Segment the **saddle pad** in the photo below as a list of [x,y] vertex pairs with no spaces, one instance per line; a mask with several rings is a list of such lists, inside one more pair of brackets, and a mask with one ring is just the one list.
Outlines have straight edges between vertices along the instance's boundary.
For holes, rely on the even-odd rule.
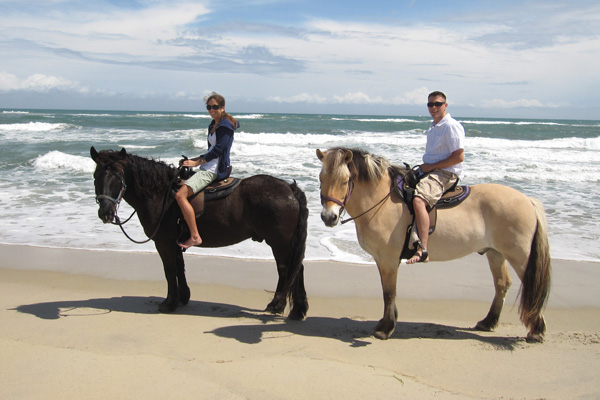
[[204,210],[204,203],[221,199],[227,196],[233,192],[241,182],[241,179],[237,178],[226,178],[226,179],[213,183],[189,199],[190,203],[194,209],[197,216],[201,215]]
[[470,193],[470,187],[465,185],[463,186],[457,186],[452,190],[445,193],[440,200],[436,203],[436,207],[439,209],[451,208],[461,203],[465,199],[467,198]]

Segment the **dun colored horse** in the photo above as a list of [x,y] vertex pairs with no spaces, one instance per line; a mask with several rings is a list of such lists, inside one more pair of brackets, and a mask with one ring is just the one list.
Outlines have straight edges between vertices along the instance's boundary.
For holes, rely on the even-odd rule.
[[[265,241],[272,249],[279,277],[274,297],[267,307],[267,311],[274,313],[283,313],[289,299],[291,309],[289,315],[290,319],[303,319],[308,309],[303,273],[304,269],[303,262],[306,242],[308,213],[305,194],[296,185],[268,175],[257,175],[242,180],[236,189],[226,198],[205,203],[204,213],[197,220],[200,233],[204,240],[200,247],[219,247],[231,245],[250,238],[258,242]],[[123,148],[120,152],[108,150],[98,152],[93,146],[90,151],[92,158],[97,164],[94,176],[96,199],[99,205],[98,215],[104,223],[114,222],[119,202],[123,199],[134,208],[147,236],[152,239],[162,260],[168,287],[167,297],[159,306],[160,312],[174,312],[180,304],[187,304],[190,298],[190,290],[186,280],[182,250],[177,243],[180,214],[179,207],[170,195],[171,185],[177,178],[178,169],[164,163],[129,154]]]
[[[438,210],[435,232],[429,238],[429,256],[431,261],[444,261],[460,258],[475,252],[486,254],[492,274],[496,293],[487,316],[476,324],[477,330],[490,331],[497,326],[506,294],[511,284],[507,260],[522,282],[519,308],[521,320],[528,329],[527,341],[542,342],[546,327],[542,312],[549,294],[551,273],[549,249],[544,209],[541,203],[511,188],[496,184],[478,184],[470,187],[472,193],[463,202],[451,209]],[[364,151],[341,148],[336,148],[323,152],[317,149],[317,156],[323,162],[320,174],[322,207],[321,218],[327,226],[335,226],[340,220],[340,215],[344,208],[354,220],[359,243],[364,250],[373,256],[379,271],[383,288],[384,312],[375,329],[374,336],[385,340],[393,333],[397,320],[397,309],[395,304],[397,275],[400,255],[404,245],[408,227],[412,222],[412,216],[406,204],[390,193],[393,187],[391,172],[406,174],[408,170],[392,166],[385,158],[372,155]]]

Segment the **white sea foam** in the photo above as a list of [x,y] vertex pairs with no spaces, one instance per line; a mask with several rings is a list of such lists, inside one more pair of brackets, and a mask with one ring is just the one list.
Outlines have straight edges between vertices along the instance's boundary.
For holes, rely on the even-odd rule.
[[233,116],[238,120],[243,119],[259,119],[264,118],[264,115],[262,114],[241,114],[237,115],[237,114]]
[[0,132],[44,132],[61,131],[74,128],[74,126],[70,124],[62,123],[31,122],[30,122],[26,123],[4,124],[0,124]]
[[95,169],[95,163],[91,158],[67,154],[59,151],[52,151],[36,158],[33,162],[33,166],[40,172],[50,170],[65,170],[86,173],[93,173]]
[[374,122],[378,123],[383,122],[402,123],[409,122],[415,123],[416,122],[422,122],[417,120],[412,119],[400,118],[353,118],[347,117],[343,118],[339,117],[332,117],[331,119],[334,121],[346,121],[369,122]]
[[512,121],[490,120],[462,120],[458,121],[462,124],[492,125],[515,125],[519,126],[534,125],[559,126],[567,126],[570,124],[559,123],[555,122],[533,121]]

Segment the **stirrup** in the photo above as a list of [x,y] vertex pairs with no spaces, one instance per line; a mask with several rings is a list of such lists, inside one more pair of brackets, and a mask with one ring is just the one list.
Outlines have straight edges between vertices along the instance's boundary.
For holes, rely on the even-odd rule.
[[417,263],[426,262],[428,257],[428,251],[422,248],[421,247],[421,254],[419,258],[416,262]]

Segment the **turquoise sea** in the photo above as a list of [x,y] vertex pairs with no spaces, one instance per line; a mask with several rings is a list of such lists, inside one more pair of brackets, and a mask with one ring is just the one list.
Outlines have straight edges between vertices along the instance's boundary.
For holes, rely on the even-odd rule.
[[[92,145],[99,149],[119,149],[124,146],[128,152],[176,164],[182,155],[196,156],[204,152],[206,145],[206,129],[210,121],[206,113],[53,110],[21,110],[0,110],[0,243],[66,248],[107,249],[126,251],[153,251],[153,244],[136,245],[124,237],[118,227],[104,224],[98,219],[92,177],[95,165],[88,155]],[[600,262],[600,121],[497,119],[475,118],[453,115],[466,128],[465,184],[492,182],[508,185],[542,201],[546,209],[553,258]],[[394,163],[419,164],[425,147],[425,132],[430,122],[430,117],[272,114],[246,114],[228,110],[240,120],[242,126],[236,133],[231,157],[235,176],[242,177],[264,173],[290,181],[295,180],[307,195],[310,211],[306,258],[310,260],[334,260],[369,264],[373,259],[358,247],[353,223],[329,229],[320,221],[319,182],[320,165],[314,150],[340,146],[361,148],[386,157]],[[242,258],[271,259],[270,248],[264,244],[248,241],[225,249],[191,249],[194,254],[224,255]],[[129,223],[128,233],[138,239],[145,238],[137,223]],[[128,216],[132,210],[124,202],[119,210],[122,217]]]

